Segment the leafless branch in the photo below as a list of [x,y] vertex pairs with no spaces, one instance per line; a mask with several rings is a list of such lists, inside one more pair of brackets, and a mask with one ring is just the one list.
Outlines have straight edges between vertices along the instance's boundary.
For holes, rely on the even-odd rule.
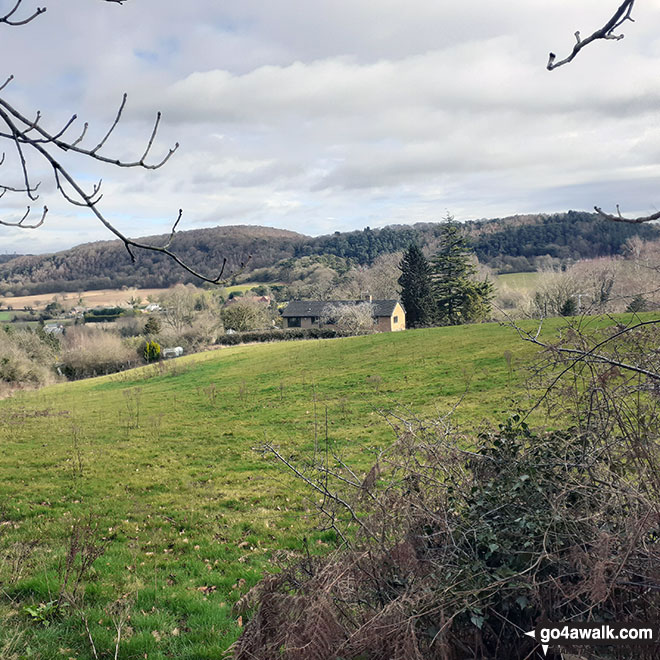
[[554,389],[562,378],[580,363],[591,363],[605,364],[644,376],[655,382],[660,382],[660,372],[648,369],[631,362],[624,362],[613,355],[596,352],[608,344],[625,335],[643,327],[660,325],[660,320],[656,319],[648,321],[641,321],[632,325],[626,326],[596,343],[590,348],[569,348],[547,343],[539,339],[542,322],[534,335],[523,329],[514,321],[510,321],[509,325],[518,332],[521,339],[552,352],[569,357],[569,363],[554,376],[542,395],[537,398],[533,406],[526,412],[525,419],[545,401],[547,397]]
[[14,77],[13,75],[10,75],[0,87],[0,91],[2,91],[9,83],[13,81]]
[[660,211],[650,215],[634,218],[627,218],[622,215],[620,211],[619,205],[616,205],[617,214],[615,215],[604,212],[600,207],[596,206],[594,207],[596,212],[603,218],[611,221],[635,224],[639,224],[660,219]]
[[[22,19],[14,19],[12,18],[22,5],[24,0],[16,0],[16,2],[12,9],[3,16],[0,16],[0,24],[5,24],[12,27],[25,25],[31,22],[46,11],[46,7],[37,7],[33,13]],[[127,0],[105,0],[103,1],[117,4],[122,4]]]
[[557,61],[555,53],[550,52],[547,66],[550,71],[559,67],[572,61],[584,47],[597,40],[620,40],[624,38],[624,34],[614,34],[614,31],[622,25],[627,20],[634,22],[631,14],[636,0],[624,0],[617,10],[603,27],[597,30],[586,39],[582,39],[579,30],[575,32],[576,43],[573,48],[572,52],[564,59]]
[[[279,453],[276,448],[269,444],[265,444],[262,449],[263,452],[272,454],[273,456],[290,470],[300,479],[315,491],[321,494],[325,498],[332,500],[343,508],[350,516],[353,521],[370,537],[371,533],[358,516],[350,503],[349,503],[337,493],[330,492],[325,484],[321,486],[301,472],[299,468]],[[345,543],[348,543],[343,534],[337,530]]]
[[26,18],[18,20],[13,20],[12,18],[22,4],[23,0],[17,0],[17,1],[13,8],[6,14],[0,18],[0,22],[13,27],[24,25],[30,22],[46,11],[46,8],[37,7],[33,14],[30,15]]
[[[131,239],[113,225],[98,206],[102,198],[100,181],[87,190],[78,182],[62,160],[54,155],[59,152],[74,153],[99,162],[123,168],[160,169],[179,148],[178,142],[157,162],[147,162],[157,136],[161,118],[158,112],[146,146],[139,159],[131,161],[123,160],[105,155],[103,149],[120,122],[127,102],[128,95],[124,94],[114,119],[101,140],[93,147],[84,146],[84,142],[88,129],[88,123],[84,123],[81,133],[74,139],[67,139],[66,135],[78,118],[75,113],[58,131],[51,132],[41,125],[41,113],[37,112],[34,119],[29,119],[4,99],[0,97],[0,138],[10,141],[15,148],[22,186],[0,184],[0,198],[8,193],[24,194],[31,201],[37,201],[39,183],[32,183],[30,168],[33,158],[47,163],[52,171],[56,188],[65,200],[72,205],[89,209],[96,218],[123,243],[131,259],[135,261],[135,248],[162,253],[200,280],[214,284],[221,284],[227,261],[226,257],[215,274],[205,275],[188,265],[170,248],[183,214],[180,209],[164,244],[157,245]],[[0,225],[29,229],[36,229],[44,223],[48,209],[44,205],[42,215],[34,222],[27,223],[31,208],[29,203],[25,215],[18,221],[0,219]],[[22,20],[13,18],[24,0],[17,0],[12,9],[0,18],[0,22],[12,26],[23,25],[31,21],[44,12],[46,8],[38,8],[33,14]],[[14,79],[10,76],[0,86],[0,92]],[[122,5],[125,0],[104,0]],[[239,273],[245,268],[245,264],[241,264]],[[0,164],[4,163],[5,158],[3,153]]]

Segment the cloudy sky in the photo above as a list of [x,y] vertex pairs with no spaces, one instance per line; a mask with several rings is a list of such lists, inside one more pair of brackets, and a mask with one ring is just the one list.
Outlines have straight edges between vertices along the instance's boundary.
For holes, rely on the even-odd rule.
[[[102,177],[104,194],[100,207],[108,219],[131,236],[166,232],[180,207],[185,209],[181,229],[233,224],[268,225],[311,234],[441,219],[448,211],[462,220],[615,205],[629,212],[654,213],[660,204],[660,0],[640,0],[622,41],[594,43],[570,65],[547,73],[545,67],[550,49],[564,57],[572,47],[576,28],[585,36],[604,24],[620,0],[457,0],[192,0],[128,0],[124,6],[91,0],[50,0],[47,12],[25,27],[2,27],[2,79],[12,72],[16,78],[1,94],[27,117],[41,109],[43,126],[55,131],[74,112],[90,125],[86,144],[93,147],[113,120],[123,92],[129,93],[124,119],[103,151],[108,156],[132,159],[141,156],[157,110],[164,114],[153,152],[155,160],[177,141],[182,145],[166,166],[157,171],[121,170],[60,155],[61,161],[86,185]],[[112,236],[92,216],[60,201],[47,171],[32,163],[34,177],[41,180],[39,207],[46,203],[51,210],[45,226],[30,232],[0,228],[0,252],[46,252]],[[0,170],[0,185],[21,185],[11,145],[3,145],[8,157]],[[3,220],[19,219],[27,200],[5,194],[0,203]],[[0,11],[15,1],[0,0]]]

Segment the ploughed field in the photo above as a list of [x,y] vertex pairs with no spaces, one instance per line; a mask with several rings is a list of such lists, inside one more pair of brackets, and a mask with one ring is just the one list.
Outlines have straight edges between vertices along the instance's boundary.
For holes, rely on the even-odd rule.
[[[187,357],[115,375],[46,388],[0,401],[0,658],[93,659],[90,634],[100,658],[114,658],[117,621],[126,613],[118,658],[219,659],[246,623],[231,608],[277,559],[304,552],[304,536],[311,552],[325,552],[333,546],[333,533],[315,531],[314,494],[259,449],[267,441],[295,462],[302,462],[326,441],[362,472],[369,470],[378,447],[391,442],[394,434],[383,413],[436,417],[446,414],[461,400],[454,417],[457,424],[473,428],[485,421],[495,425],[526,404],[526,366],[537,350],[519,339],[513,330],[492,323],[458,327],[429,329],[342,339],[239,346]],[[69,552],[90,542],[106,549],[81,577],[76,607],[56,607]],[[69,586],[74,589],[81,553],[70,563]],[[552,337],[562,322],[554,319],[545,328]]]

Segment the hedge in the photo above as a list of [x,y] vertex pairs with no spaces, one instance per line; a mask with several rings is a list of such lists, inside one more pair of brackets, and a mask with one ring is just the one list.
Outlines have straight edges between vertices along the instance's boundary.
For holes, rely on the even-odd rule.
[[290,329],[257,331],[246,332],[222,335],[217,339],[216,344],[227,345],[237,345],[242,343],[253,342],[287,341],[291,340],[308,339],[328,339],[343,336],[333,328],[291,328]]

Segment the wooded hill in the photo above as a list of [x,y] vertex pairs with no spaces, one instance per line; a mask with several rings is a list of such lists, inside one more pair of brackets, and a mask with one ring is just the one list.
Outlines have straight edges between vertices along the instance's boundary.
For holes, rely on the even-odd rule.
[[[413,225],[399,225],[312,237],[285,230],[254,226],[234,226],[182,231],[175,236],[172,246],[183,260],[204,273],[215,274],[226,257],[227,263],[226,273],[234,272],[251,256],[245,272],[277,264],[280,260],[317,255],[333,255],[347,259],[356,264],[370,264],[379,255],[403,250],[413,241],[433,249],[439,236],[439,223],[421,223]],[[541,214],[468,222],[465,226],[479,260],[503,272],[534,271],[538,260],[546,255],[564,261],[620,254],[626,241],[635,235],[647,240],[660,238],[660,229],[655,225],[633,225],[603,221],[594,214],[570,211],[562,214]],[[0,295],[23,295],[132,286],[147,288],[167,287],[178,282],[194,282],[195,278],[183,271],[169,259],[157,253],[145,251],[138,252],[136,263],[132,263],[122,243],[117,240],[85,244],[51,255],[21,256],[0,264]],[[146,238],[155,243],[164,243],[167,236]]]

